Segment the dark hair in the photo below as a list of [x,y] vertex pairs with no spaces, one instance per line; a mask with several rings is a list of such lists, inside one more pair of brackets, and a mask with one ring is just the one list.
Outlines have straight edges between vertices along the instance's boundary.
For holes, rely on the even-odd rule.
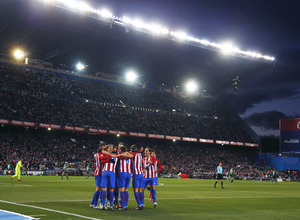
[[121,152],[126,152],[127,150],[128,149],[124,146],[123,146],[121,147],[120,148]]
[[131,145],[131,151],[133,152],[137,152],[138,150],[137,146],[135,145]]

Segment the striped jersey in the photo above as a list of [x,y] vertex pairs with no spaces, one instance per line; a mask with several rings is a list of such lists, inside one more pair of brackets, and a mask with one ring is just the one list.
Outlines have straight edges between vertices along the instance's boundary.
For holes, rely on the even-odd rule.
[[131,152],[132,156],[133,154],[132,163],[133,171],[133,175],[136,175],[143,174],[142,165],[142,157],[141,153],[137,152]]
[[156,169],[155,174],[154,178],[155,177],[158,177],[158,172],[163,170],[162,169],[162,168],[160,160],[159,160],[155,158],[154,169],[155,171]]
[[101,153],[97,153],[94,155],[96,162],[96,168],[94,174],[95,175],[102,175],[103,165],[105,164],[101,163],[101,161],[100,157],[104,155]]
[[119,157],[119,163],[120,163],[119,167],[120,165],[119,169],[120,173],[124,172],[131,173],[131,159],[129,158]]
[[[155,158],[152,156],[148,157],[143,158],[143,165],[145,170],[144,177],[145,178],[154,178],[155,176],[155,165],[154,167],[155,162]],[[150,161],[153,163],[151,164],[146,161]]]
[[[116,173],[116,167],[118,160],[118,158],[110,157],[110,159],[114,160],[114,163],[110,162],[109,161],[105,163],[102,171],[104,172],[105,171],[111,171],[115,173]],[[107,156],[103,156],[103,157],[101,155],[101,159],[102,158],[107,158]]]

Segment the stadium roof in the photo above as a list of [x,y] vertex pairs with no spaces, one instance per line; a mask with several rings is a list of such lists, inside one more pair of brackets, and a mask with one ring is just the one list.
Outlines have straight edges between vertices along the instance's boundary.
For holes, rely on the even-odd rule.
[[1,18],[0,52],[8,54],[13,47],[20,46],[27,52],[29,57],[40,59],[51,62],[57,67],[61,64],[68,66],[75,66],[79,61],[87,65],[85,72],[89,74],[100,72],[119,75],[125,73],[128,69],[133,69],[140,75],[139,80],[143,82],[148,82],[158,85],[164,83],[166,87],[183,86],[183,81],[192,78],[199,82],[201,89],[213,94],[231,85],[231,80],[238,75],[245,79],[253,76],[271,68],[274,63],[257,61],[232,56],[175,41],[165,38],[155,36],[132,29],[128,29],[120,26],[89,17],[84,14],[76,13],[52,6],[39,1],[10,1],[2,3]]

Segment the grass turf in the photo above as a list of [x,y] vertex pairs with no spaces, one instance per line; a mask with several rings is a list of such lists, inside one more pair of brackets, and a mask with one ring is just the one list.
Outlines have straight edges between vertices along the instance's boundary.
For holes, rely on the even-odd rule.
[[[213,186],[215,180],[206,180],[188,179],[184,180],[172,179],[159,179],[159,186],[157,186],[157,197],[158,207],[154,209],[153,204],[148,197],[149,193],[146,189],[145,198],[145,209],[141,211],[134,210],[136,204],[131,187],[129,195],[129,211],[105,211],[88,208],[95,190],[95,185],[94,178],[87,179],[84,177],[70,177],[70,180],[55,177],[33,176],[22,176],[22,181],[18,182],[16,178],[11,181],[9,177],[1,175],[0,178],[0,209],[11,211],[31,216],[42,219],[82,219],[86,218],[109,219],[128,219],[132,220],[139,219],[190,219],[255,219],[299,219],[300,213],[300,183],[296,182],[281,182],[277,184],[272,184],[272,182],[250,181],[235,181],[234,186],[225,180],[224,185],[225,189],[221,189],[220,183],[218,183],[216,190]],[[55,211],[64,212],[66,213],[59,213]],[[17,204],[26,205],[21,206]]]

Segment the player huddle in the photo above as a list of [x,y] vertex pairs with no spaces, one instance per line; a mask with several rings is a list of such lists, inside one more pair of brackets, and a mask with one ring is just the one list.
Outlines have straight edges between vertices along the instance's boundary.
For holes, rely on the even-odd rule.
[[[128,206],[129,194],[128,190],[132,176],[132,185],[136,202],[137,202],[136,210],[144,210],[144,189],[148,187],[151,192],[151,201],[153,201],[153,207],[157,208],[156,195],[156,191],[155,187],[158,183],[158,177],[157,172],[162,170],[160,162],[156,157],[155,152],[150,149],[149,147],[145,148],[145,158],[142,157],[143,147],[139,148],[135,145],[132,145],[129,151],[122,141],[117,147],[113,145],[107,145],[103,142],[100,142],[98,152],[94,155],[96,162],[96,168],[94,173],[96,185],[96,189],[90,207],[93,208],[98,208],[103,210],[107,209],[106,204],[107,200],[109,203],[109,210],[113,211],[113,205],[120,210],[128,210]],[[119,204],[119,194],[120,192],[121,204]],[[100,197],[100,205],[97,204]]]

